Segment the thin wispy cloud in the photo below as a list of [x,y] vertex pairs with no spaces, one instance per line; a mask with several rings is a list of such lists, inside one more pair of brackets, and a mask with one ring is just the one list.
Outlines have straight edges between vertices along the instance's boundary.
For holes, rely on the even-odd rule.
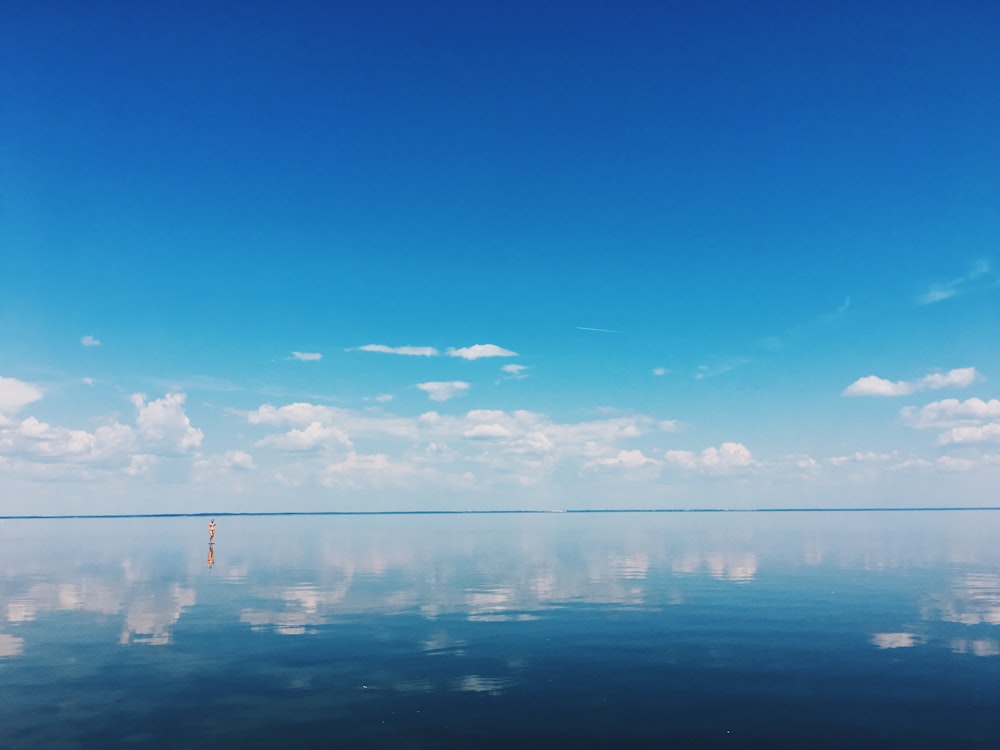
[[322,359],[323,355],[321,353],[313,352],[303,352],[293,351],[291,355],[291,359],[306,362],[318,361]]
[[478,344],[467,347],[459,348],[449,348],[446,354],[450,357],[456,357],[468,360],[474,360],[482,358],[499,357],[509,357],[518,356],[517,353],[493,344]]
[[992,270],[990,261],[983,259],[974,263],[968,273],[960,277],[943,282],[933,284],[918,300],[919,304],[926,305],[943,301],[954,297],[962,293],[969,284],[987,275]]
[[750,360],[741,358],[725,361],[713,365],[704,364],[699,366],[694,376],[695,379],[700,380],[720,376],[748,363]]
[[892,381],[873,375],[862,377],[851,384],[842,392],[843,396],[895,397],[909,395],[919,391],[966,387],[976,380],[977,373],[974,367],[952,369],[945,373],[933,373],[914,381]]
[[427,393],[430,399],[433,401],[443,402],[462,394],[470,389],[471,385],[467,382],[461,381],[452,381],[442,382],[438,381],[436,382],[427,382],[417,384],[417,388]]
[[835,310],[822,316],[822,320],[825,322],[832,322],[844,316],[851,306],[851,297],[846,297],[839,307]]
[[357,348],[360,351],[391,354],[406,356],[418,356],[429,357],[438,356],[439,352],[436,348],[428,346],[403,346],[395,347],[379,344],[369,344]]
[[508,364],[501,367],[501,370],[508,374],[507,380],[519,380],[524,379],[528,376],[523,373],[529,368],[527,366],[519,364]]
[[80,340],[81,344],[86,347],[97,347],[101,346],[102,342],[91,335],[84,335]]
[[652,375],[659,377],[664,376],[671,371],[667,369],[662,367],[657,367],[652,370]]
[[590,332],[604,333],[611,334],[619,334],[622,332],[617,330],[593,327],[577,326],[576,329],[581,331]]

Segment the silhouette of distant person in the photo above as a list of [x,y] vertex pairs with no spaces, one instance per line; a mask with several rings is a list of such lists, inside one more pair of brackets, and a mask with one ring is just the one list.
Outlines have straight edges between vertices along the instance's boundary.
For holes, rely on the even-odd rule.
[[208,549],[207,564],[209,569],[212,569],[214,566],[214,546],[211,542]]
[[216,523],[213,517],[208,526],[209,533],[209,537],[210,545],[214,540],[216,528]]

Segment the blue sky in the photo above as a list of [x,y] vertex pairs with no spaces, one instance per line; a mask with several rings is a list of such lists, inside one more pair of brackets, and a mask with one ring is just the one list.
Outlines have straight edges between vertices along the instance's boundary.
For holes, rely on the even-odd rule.
[[989,3],[630,3],[301,3],[291,9],[268,3],[38,3],[12,9],[0,33],[0,513],[615,507],[714,507],[995,504],[1000,477],[1000,212],[1000,60],[993,37],[1000,10]]

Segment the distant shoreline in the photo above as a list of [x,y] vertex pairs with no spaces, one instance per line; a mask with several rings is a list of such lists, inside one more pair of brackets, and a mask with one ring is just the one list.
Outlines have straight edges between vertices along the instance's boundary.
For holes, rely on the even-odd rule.
[[523,510],[421,510],[399,511],[293,511],[271,512],[218,512],[119,514],[4,515],[0,515],[0,520],[128,519],[133,518],[176,518],[319,516],[414,516],[437,515],[536,515],[559,514],[651,514],[714,513],[838,513],[885,512],[1000,511],[1000,506],[941,506],[923,507],[863,507],[841,508],[836,507],[727,509],[722,508],[598,509]]

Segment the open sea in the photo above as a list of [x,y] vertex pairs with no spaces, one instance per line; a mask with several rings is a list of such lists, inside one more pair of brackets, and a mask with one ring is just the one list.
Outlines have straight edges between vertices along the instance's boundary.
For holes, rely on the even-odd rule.
[[214,544],[208,545],[208,516],[0,520],[0,748],[487,748],[584,747],[825,748],[1000,748],[1000,511],[728,512],[219,516]]

